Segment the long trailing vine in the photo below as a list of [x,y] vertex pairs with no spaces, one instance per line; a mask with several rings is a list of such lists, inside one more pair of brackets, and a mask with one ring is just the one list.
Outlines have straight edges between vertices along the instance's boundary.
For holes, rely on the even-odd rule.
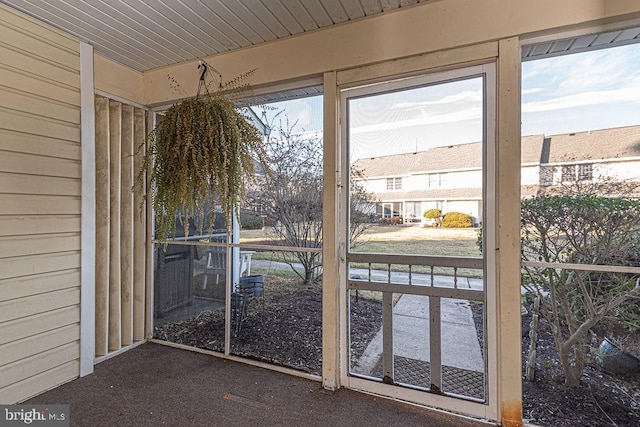
[[205,215],[205,206],[218,204],[229,228],[233,215],[244,195],[247,183],[255,177],[255,164],[259,164],[268,172],[267,156],[260,133],[251,120],[233,100],[234,95],[247,91],[248,85],[241,82],[253,72],[249,72],[233,80],[214,92],[210,92],[205,85],[205,93],[200,93],[171,106],[147,138],[143,166],[137,177],[135,186],[142,192],[146,185],[150,185],[152,205],[156,216],[157,239],[166,241],[170,237],[175,237],[178,221],[183,225],[187,237],[189,220],[196,218],[201,235],[205,216],[209,218],[208,235],[213,229],[216,209],[212,209]]

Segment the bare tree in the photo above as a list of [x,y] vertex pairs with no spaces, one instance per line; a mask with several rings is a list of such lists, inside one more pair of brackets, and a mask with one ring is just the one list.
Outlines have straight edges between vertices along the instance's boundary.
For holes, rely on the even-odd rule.
[[[261,184],[254,188],[248,195],[250,203],[259,205],[263,215],[268,216],[272,225],[268,228],[273,238],[285,246],[300,248],[320,248],[322,241],[322,140],[316,135],[308,135],[293,132],[297,123],[290,125],[287,118],[284,123],[280,122],[279,126],[272,127],[272,133],[267,145],[269,159],[270,175],[261,180]],[[311,284],[321,276],[321,254],[317,252],[299,251],[301,252],[280,252],[281,257],[306,284]],[[302,265],[301,270],[296,264]]]
[[[323,174],[323,142],[319,135],[295,131],[296,123],[290,124],[285,116],[284,123],[272,128],[272,135],[267,144],[271,174],[262,180],[260,185],[250,191],[248,202],[260,206],[263,214],[271,218],[270,232],[275,239],[287,246],[299,248],[322,248]],[[289,265],[305,284],[310,284],[318,280],[322,274],[322,261],[320,252],[301,251],[297,252],[281,252],[282,261]],[[352,185],[351,210],[351,239],[353,243],[360,238],[369,225],[369,217],[367,213],[373,205],[373,196],[357,183]],[[352,170],[352,175],[358,173]]]
[[[574,187],[569,195],[552,195],[523,200],[521,213],[522,233],[522,256],[524,260],[542,261],[552,263],[640,266],[640,201],[622,197],[607,197],[594,194],[579,194]],[[588,355],[590,330],[598,323],[631,300],[640,296],[640,288],[638,275],[608,272],[599,272],[562,268],[538,268],[526,267],[523,274],[523,286],[539,298],[541,305],[540,313],[550,325],[565,375],[565,384],[569,386],[579,385]]]
[[366,231],[372,226],[372,218],[375,214],[375,202],[377,201],[374,194],[366,190],[365,186],[361,183],[364,178],[363,172],[352,165],[350,169],[350,184],[349,193],[350,215],[349,230],[350,248],[352,249],[362,242]]

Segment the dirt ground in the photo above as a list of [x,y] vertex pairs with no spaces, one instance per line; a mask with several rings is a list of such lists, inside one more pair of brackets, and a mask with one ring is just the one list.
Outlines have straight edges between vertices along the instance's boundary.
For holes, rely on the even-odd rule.
[[[595,357],[590,357],[591,361],[586,368],[580,386],[571,388],[565,386],[563,373],[549,325],[541,319],[538,331],[535,381],[523,380],[523,418],[531,423],[543,426],[563,427],[640,426],[640,373],[626,378],[606,373],[596,365]],[[522,319],[523,371],[526,364],[530,340],[529,336],[531,316],[526,314]],[[640,343],[640,332],[630,333],[626,331],[629,343]],[[601,342],[604,332],[598,329],[599,335],[595,343]]]
[[[266,276],[264,286],[264,296],[253,300],[247,305],[246,314],[242,316],[239,327],[236,331],[238,316],[232,323],[233,327],[230,348],[232,354],[264,361],[314,374],[321,375],[322,357],[322,289],[320,285],[302,286],[297,284],[298,279]],[[154,333],[154,338],[220,352],[224,352],[224,310],[205,311],[196,317],[157,328]],[[381,327],[381,305],[379,301],[353,297],[351,308],[351,344],[352,358],[356,361]]]
[[[587,426],[640,426],[640,376],[625,378],[605,373],[592,363],[587,367],[581,385],[575,388],[567,388],[563,383],[563,374],[548,325],[541,321],[538,333],[536,379],[532,383],[523,379],[523,415],[525,420],[536,425],[552,427]],[[233,333],[231,340],[231,353],[320,375],[322,362],[321,286],[304,287],[296,284],[296,279],[266,277],[265,282],[265,296],[253,300],[248,306],[239,331]],[[224,351],[224,312],[220,311],[204,311],[199,316],[155,329],[154,338],[217,351]],[[357,360],[381,326],[381,302],[361,297],[357,301],[352,296],[351,307],[352,362]],[[530,315],[522,317],[523,370],[528,353]],[[482,340],[482,304],[472,305],[479,336]],[[626,341],[640,343],[640,332]]]

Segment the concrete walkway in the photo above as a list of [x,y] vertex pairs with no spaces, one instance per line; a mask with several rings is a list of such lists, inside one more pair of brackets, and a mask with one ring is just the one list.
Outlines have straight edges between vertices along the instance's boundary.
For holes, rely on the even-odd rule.
[[[441,299],[441,343],[442,365],[479,372],[484,372],[484,363],[469,302],[465,300],[453,299]],[[393,310],[393,338],[394,356],[398,356],[426,362],[430,362],[429,331],[429,304],[428,297],[404,294],[400,297]],[[382,328],[369,344],[353,372],[372,376],[383,354]]]
[[[442,365],[484,373],[484,362],[469,302],[465,300],[442,298],[441,303],[441,343]],[[410,359],[426,362],[430,362],[429,331],[429,297],[405,294],[399,298],[393,310],[393,323],[394,355]],[[371,341],[354,369],[355,374],[372,375],[378,366],[382,355],[382,328]],[[415,285],[431,286],[432,280],[435,287],[454,288],[454,278],[450,276],[411,273],[411,283]],[[482,290],[484,286],[484,280],[477,278],[458,277],[456,286],[460,288]],[[252,268],[290,269],[288,265],[280,262],[260,260],[252,260]],[[409,272],[391,272],[391,281],[395,283],[409,283]],[[372,281],[384,282],[388,281],[388,272],[381,270],[371,270]],[[350,268],[350,278],[366,278],[370,274],[368,269]]]

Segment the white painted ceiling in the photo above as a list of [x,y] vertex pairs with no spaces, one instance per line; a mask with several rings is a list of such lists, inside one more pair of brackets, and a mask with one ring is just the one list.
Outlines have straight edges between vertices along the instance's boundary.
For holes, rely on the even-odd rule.
[[0,0],[10,6],[75,36],[93,45],[96,52],[140,72],[162,66],[208,56],[222,52],[258,44],[405,7],[430,0]]
[[548,57],[558,56],[570,53],[575,53],[604,48],[625,45],[640,42],[640,27],[634,27],[620,30],[616,30],[578,36],[536,43],[522,46],[522,60],[531,60]]
[[[0,0],[5,4],[52,25],[93,45],[95,52],[140,72],[158,67],[195,59],[291,36],[297,34],[423,3],[430,0]],[[640,27],[609,31],[522,45],[522,59],[528,60],[640,42]],[[313,88],[306,95],[315,94],[322,89]],[[291,94],[287,96],[305,96],[305,94]]]

